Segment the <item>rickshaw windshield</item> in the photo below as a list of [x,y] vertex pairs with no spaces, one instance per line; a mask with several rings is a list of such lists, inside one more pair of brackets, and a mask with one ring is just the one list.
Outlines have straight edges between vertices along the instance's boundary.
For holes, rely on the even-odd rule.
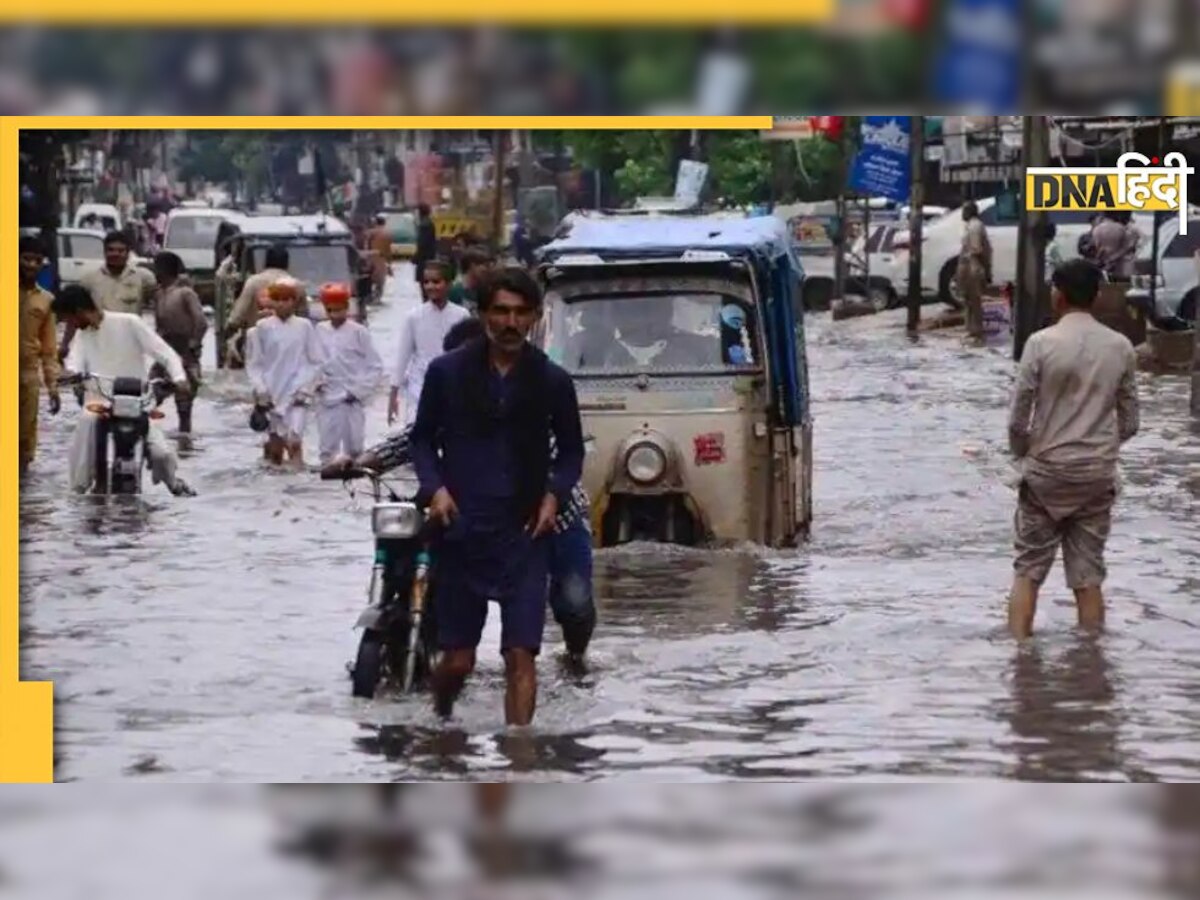
[[632,371],[658,373],[686,372],[718,374],[757,370],[761,367],[758,328],[753,309],[742,300],[716,293],[653,293],[579,297],[566,301],[552,292],[547,297],[545,349],[550,358],[575,375],[600,375]]
[[[315,285],[333,281],[353,284],[354,274],[351,269],[349,248],[343,244],[287,244],[289,262],[288,271],[298,280]],[[262,271],[265,266],[266,247],[260,246],[253,249],[254,272]]]

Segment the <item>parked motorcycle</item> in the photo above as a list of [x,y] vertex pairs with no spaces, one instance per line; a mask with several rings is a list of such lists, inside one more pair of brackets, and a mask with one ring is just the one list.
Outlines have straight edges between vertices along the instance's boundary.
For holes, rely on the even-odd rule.
[[[140,494],[142,471],[147,466],[146,440],[150,421],[163,418],[164,414],[158,407],[174,388],[170,381],[162,379],[143,379],[82,373],[68,375],[59,379],[59,384],[74,388],[78,398],[88,411],[96,416],[93,494]],[[85,385],[90,383],[103,399],[84,403],[83,397]]]
[[436,573],[430,542],[431,527],[415,500],[415,492],[399,488],[400,478],[388,479],[370,469],[350,467],[322,471],[323,480],[342,480],[349,485],[356,479],[366,479],[371,483],[374,502],[371,519],[375,543],[374,561],[368,589],[368,604],[354,627],[363,629],[355,661],[351,669],[352,692],[355,697],[373,698],[383,681],[395,682],[406,694],[426,684],[436,651],[435,606],[434,602]]

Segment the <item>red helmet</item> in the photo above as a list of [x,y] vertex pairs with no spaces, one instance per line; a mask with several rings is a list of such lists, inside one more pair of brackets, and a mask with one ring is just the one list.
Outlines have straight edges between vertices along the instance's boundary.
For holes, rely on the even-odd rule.
[[351,294],[349,287],[343,283],[337,283],[331,282],[323,285],[320,290],[320,300],[326,306],[345,306],[349,305]]

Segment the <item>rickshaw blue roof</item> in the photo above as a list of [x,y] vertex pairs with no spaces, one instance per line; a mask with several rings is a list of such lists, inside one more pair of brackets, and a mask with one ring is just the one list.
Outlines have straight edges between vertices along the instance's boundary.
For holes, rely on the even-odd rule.
[[721,250],[737,255],[740,250],[769,256],[790,255],[790,239],[785,224],[773,216],[760,216],[751,218],[711,217],[581,218],[574,221],[568,234],[542,247],[543,258],[550,260],[553,256],[566,253],[609,253],[615,256],[628,256],[639,252],[654,256],[682,252],[688,250]]

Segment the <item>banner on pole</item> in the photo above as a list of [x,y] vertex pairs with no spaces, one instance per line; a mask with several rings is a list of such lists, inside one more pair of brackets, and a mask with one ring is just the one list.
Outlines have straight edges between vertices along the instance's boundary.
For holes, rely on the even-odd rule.
[[853,190],[864,195],[884,197],[901,203],[909,199],[911,175],[910,155],[911,133],[911,116],[865,116],[862,123],[861,147],[855,158],[851,172],[850,185]]

